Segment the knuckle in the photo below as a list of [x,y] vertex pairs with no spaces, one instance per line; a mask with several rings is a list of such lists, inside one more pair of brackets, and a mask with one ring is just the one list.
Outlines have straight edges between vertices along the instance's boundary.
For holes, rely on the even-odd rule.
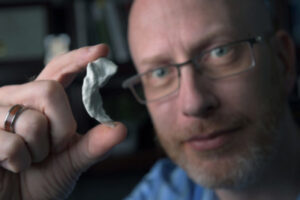
[[55,97],[64,93],[64,90],[62,86],[59,82],[50,80],[46,80],[48,81],[42,81],[41,87],[40,94],[44,100],[50,100],[54,98],[52,97]]
[[40,134],[48,131],[48,121],[46,117],[43,114],[36,111],[32,111],[31,113],[31,117],[29,117],[26,119],[26,123],[23,124],[22,131],[25,134],[29,137],[32,137],[29,139],[34,140],[37,136],[38,138]]
[[45,68],[49,68],[50,67],[51,69],[51,66],[59,65],[61,61],[62,60],[71,52],[67,52],[65,53],[64,53],[54,56],[48,63]]
[[17,163],[16,161],[10,161],[7,168],[11,171],[15,173],[19,173],[23,171],[29,167],[30,165],[30,163],[27,159],[26,161],[21,163]]
[[85,46],[86,47],[82,47],[76,50],[75,49],[76,56],[80,56],[78,57],[82,56],[80,57],[84,56],[89,53],[89,47]]
[[20,137],[14,137],[14,139],[10,141],[8,145],[7,144],[6,157],[4,167],[13,172],[16,173],[20,172],[24,170],[29,167],[31,163],[31,159],[30,158],[26,152],[26,146],[22,138]]
[[88,55],[90,51],[88,46],[84,46],[86,47],[82,47],[75,50],[74,53],[76,57],[77,58],[82,59],[86,57],[86,55]]
[[31,111],[27,113],[26,123],[22,123],[22,125],[19,132],[22,136],[26,142],[31,154],[32,160],[32,162],[39,162],[46,158],[47,157],[49,153],[48,128],[49,126],[47,117],[38,111],[33,110],[29,110]]
[[81,65],[87,62],[87,60],[89,57],[89,51],[90,51],[88,47],[82,47],[74,51],[74,57],[76,60],[76,62],[73,62],[73,65],[76,66]]
[[6,155],[7,159],[10,159],[15,157],[21,152],[24,147],[24,143],[21,137],[14,137],[14,139],[10,140],[6,146],[7,147],[6,150]]

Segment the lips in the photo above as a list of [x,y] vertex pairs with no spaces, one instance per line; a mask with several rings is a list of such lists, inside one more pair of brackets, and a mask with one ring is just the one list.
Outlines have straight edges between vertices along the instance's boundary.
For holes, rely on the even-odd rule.
[[233,137],[233,133],[240,129],[238,128],[229,128],[231,129],[226,129],[209,133],[210,134],[205,134],[198,136],[193,137],[187,140],[186,143],[187,144],[193,149],[197,151],[209,151],[217,149],[222,147],[231,141]]

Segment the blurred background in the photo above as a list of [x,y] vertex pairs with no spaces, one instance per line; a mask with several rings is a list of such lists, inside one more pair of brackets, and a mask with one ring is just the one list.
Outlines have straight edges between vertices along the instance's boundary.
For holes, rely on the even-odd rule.
[[[83,46],[104,43],[109,44],[111,51],[109,56],[119,67],[118,72],[101,91],[105,109],[112,119],[125,123],[129,131],[127,139],[112,151],[110,157],[91,168],[82,175],[73,193],[68,199],[73,200],[86,199],[91,200],[95,199],[112,200],[121,199],[126,196],[149,169],[156,160],[164,156],[156,144],[153,128],[145,107],[138,104],[129,92],[121,88],[122,81],[135,73],[128,49],[127,39],[127,18],[132,0],[0,0],[0,86],[10,84],[19,84],[32,80],[54,56]],[[300,0],[278,0],[275,8],[280,26],[285,27],[293,36],[297,45],[297,55],[299,64],[300,32]],[[98,123],[88,116],[82,104],[81,95],[82,79],[86,73],[82,72],[67,90],[73,111],[78,123],[78,132],[83,134],[89,129]],[[300,92],[296,86],[291,103],[297,115],[299,109],[298,97]]]

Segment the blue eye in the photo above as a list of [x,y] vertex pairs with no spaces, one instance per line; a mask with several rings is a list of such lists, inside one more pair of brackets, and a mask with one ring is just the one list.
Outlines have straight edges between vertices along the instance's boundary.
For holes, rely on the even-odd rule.
[[222,57],[226,55],[230,50],[228,47],[219,47],[221,48],[217,48],[211,51],[211,55],[215,57]]
[[158,69],[157,69],[153,71],[152,72],[152,76],[159,78],[161,78],[167,75],[168,73],[168,69],[164,68],[160,68]]

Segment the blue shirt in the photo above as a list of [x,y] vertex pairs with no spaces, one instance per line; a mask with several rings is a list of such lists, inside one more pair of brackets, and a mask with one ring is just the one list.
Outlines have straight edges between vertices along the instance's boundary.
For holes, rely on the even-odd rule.
[[[184,170],[183,170],[174,164],[168,159],[164,159],[157,162],[151,170],[142,180],[137,186],[134,190],[125,200],[218,200],[218,198],[212,190],[206,189],[194,183],[187,175]],[[300,196],[298,196],[297,200],[300,200]]]

